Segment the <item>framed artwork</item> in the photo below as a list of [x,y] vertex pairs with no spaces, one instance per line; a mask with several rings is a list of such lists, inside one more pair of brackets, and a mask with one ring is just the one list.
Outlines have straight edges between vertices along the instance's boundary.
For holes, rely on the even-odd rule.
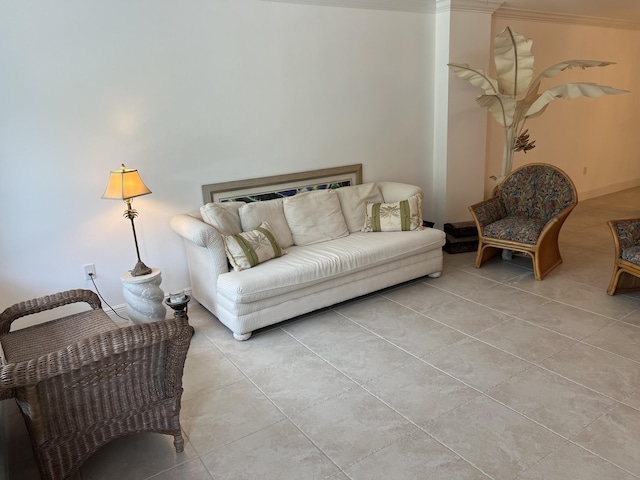
[[233,201],[242,201],[249,202],[273,199],[282,197],[291,196],[303,191],[339,188],[345,186],[357,185],[362,183],[362,164],[355,164],[346,166],[329,168],[295,173],[204,185],[202,186],[203,200],[205,204],[209,203]]

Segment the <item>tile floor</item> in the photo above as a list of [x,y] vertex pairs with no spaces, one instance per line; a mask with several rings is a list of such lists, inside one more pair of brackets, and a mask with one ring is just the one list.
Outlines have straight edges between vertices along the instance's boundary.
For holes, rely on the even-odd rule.
[[[640,294],[608,296],[606,292],[612,269],[613,244],[606,219],[640,216],[640,187],[581,202],[568,219],[560,237],[564,263],[541,282],[533,279],[530,260],[516,256],[510,263],[498,259],[478,270],[473,267],[474,253],[445,255],[445,268],[441,279],[421,279],[316,313],[256,334],[248,342],[237,342],[208,312],[194,304],[189,314],[196,331],[185,367],[182,423],[187,439],[185,452],[176,456],[170,437],[147,433],[120,439],[103,448],[84,464],[77,477],[83,480],[122,479],[278,479],[370,480],[374,479],[621,480],[640,478]],[[38,479],[23,423],[13,404],[5,402],[10,480]]]

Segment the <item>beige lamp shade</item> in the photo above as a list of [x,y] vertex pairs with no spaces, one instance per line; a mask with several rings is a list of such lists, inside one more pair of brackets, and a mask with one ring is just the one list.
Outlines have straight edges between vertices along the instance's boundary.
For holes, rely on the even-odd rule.
[[111,171],[109,181],[105,191],[101,198],[106,199],[118,199],[122,200],[152,193],[145,184],[136,169],[127,169],[123,163],[121,170]]

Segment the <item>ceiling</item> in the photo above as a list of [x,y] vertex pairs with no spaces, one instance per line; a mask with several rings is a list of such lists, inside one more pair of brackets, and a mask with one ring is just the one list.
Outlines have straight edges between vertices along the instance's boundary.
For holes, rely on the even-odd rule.
[[591,17],[594,19],[610,19],[626,23],[640,23],[640,0],[505,0],[502,5],[503,9],[512,9],[542,12],[549,14]]

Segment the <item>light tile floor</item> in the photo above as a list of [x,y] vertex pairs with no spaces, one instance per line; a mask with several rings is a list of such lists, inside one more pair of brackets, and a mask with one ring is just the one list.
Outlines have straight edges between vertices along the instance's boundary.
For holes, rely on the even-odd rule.
[[[153,434],[136,435],[112,442],[87,461],[77,476],[83,480],[122,479],[278,479],[371,480],[375,479],[616,480],[640,478],[640,294],[608,296],[606,292],[613,265],[613,242],[605,220],[640,216],[640,187],[581,202],[568,219],[559,239],[564,263],[541,282],[533,280],[530,260],[518,256],[509,262],[497,259],[480,269],[473,268],[474,253],[445,255],[445,271],[439,279],[424,278],[321,311],[258,333],[247,342],[239,342],[199,305],[191,306],[190,319],[196,330],[186,364],[181,421],[187,439],[185,453],[175,454],[170,437]],[[22,419],[13,405],[5,402],[11,480],[38,479]]]

